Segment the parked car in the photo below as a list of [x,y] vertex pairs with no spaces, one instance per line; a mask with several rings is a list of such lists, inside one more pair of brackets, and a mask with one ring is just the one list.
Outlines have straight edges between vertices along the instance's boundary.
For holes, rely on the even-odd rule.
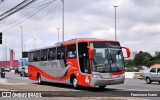
[[145,66],[140,66],[139,65],[138,70],[148,70],[149,68]]
[[9,67],[6,67],[5,70],[6,72],[10,72],[11,71]]
[[23,76],[28,77],[28,67],[26,66],[25,68],[24,66],[20,72],[20,76]]
[[147,84],[150,84],[155,81],[155,82],[159,82],[160,85],[160,63],[157,67],[157,65],[152,66],[149,70],[144,71],[144,74],[143,75],[145,79]]

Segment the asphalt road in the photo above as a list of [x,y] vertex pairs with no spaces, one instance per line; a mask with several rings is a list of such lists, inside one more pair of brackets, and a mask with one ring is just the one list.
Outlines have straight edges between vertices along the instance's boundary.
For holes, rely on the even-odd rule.
[[[143,91],[141,90],[146,91],[159,91],[160,89],[160,84],[157,82],[152,82],[152,84],[146,84],[145,80],[135,79],[125,79],[125,83],[124,84],[116,85],[109,85],[105,88],[108,89],[118,89],[132,91]],[[7,78],[8,82],[13,83],[24,83],[33,84],[37,84],[37,81],[33,81],[28,79],[28,77],[22,77],[18,74],[14,74],[14,72],[6,72],[6,80]]]
[[[4,84],[0,85],[0,89],[17,90],[24,91],[65,91],[70,91],[70,93],[68,95],[72,96],[72,95],[80,96],[85,95],[90,96],[101,97],[105,96],[110,97],[116,97],[116,96],[120,97],[122,93],[123,94],[127,94],[128,92],[129,91],[159,91],[160,89],[159,83],[146,84],[144,80],[136,79],[125,79],[125,83],[120,85],[111,85],[107,86],[105,90],[101,90],[96,87],[91,88],[83,87],[79,88],[81,89],[76,90],[71,87],[73,86],[68,85],[52,83],[46,83],[43,85],[38,85],[36,81],[29,80],[28,77],[21,77],[20,75],[16,74],[13,73],[15,72],[6,72],[6,77],[7,83],[2,83]],[[153,98],[149,97],[139,97],[137,98],[144,99],[148,99],[159,100],[159,98],[157,97]],[[66,96],[67,94],[62,92],[56,96],[58,96]],[[54,95],[54,96],[56,95],[51,93],[50,95]],[[6,84],[10,84],[11,85],[6,85]],[[126,90],[127,92],[125,92]]]

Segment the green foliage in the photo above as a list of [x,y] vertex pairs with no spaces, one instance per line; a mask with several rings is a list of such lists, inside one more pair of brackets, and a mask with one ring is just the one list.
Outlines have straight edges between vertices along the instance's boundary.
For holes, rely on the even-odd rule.
[[155,57],[156,59],[160,59],[160,53],[158,53]]
[[129,72],[139,72],[139,70],[137,69],[127,69],[124,71]]
[[158,54],[154,57],[153,57],[147,52],[140,51],[135,57],[133,60],[125,60],[125,63],[126,67],[130,67],[137,66],[135,67],[142,66],[148,66],[149,67],[155,64],[160,64],[160,53]]
[[143,66],[143,65],[147,66],[147,63],[151,60],[152,56],[147,52],[140,51],[135,57],[133,60],[133,64],[136,66]]
[[129,59],[130,60],[125,60],[124,62],[126,67],[132,67],[133,65],[133,61]]

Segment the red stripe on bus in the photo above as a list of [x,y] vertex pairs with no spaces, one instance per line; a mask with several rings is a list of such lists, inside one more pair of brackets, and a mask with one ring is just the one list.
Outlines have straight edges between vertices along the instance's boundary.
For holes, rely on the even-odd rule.
[[118,72],[112,72],[111,75],[120,75],[125,73],[125,71],[122,71]]

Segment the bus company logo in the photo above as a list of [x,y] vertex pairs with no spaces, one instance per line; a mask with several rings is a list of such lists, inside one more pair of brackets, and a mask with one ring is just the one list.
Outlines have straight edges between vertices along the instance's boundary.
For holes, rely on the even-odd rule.
[[51,67],[55,67],[58,68],[58,66],[57,62],[51,62]]
[[47,66],[47,63],[46,62],[42,62],[41,61],[40,66],[44,67],[42,66]]
[[2,92],[2,97],[12,97],[11,92]]

